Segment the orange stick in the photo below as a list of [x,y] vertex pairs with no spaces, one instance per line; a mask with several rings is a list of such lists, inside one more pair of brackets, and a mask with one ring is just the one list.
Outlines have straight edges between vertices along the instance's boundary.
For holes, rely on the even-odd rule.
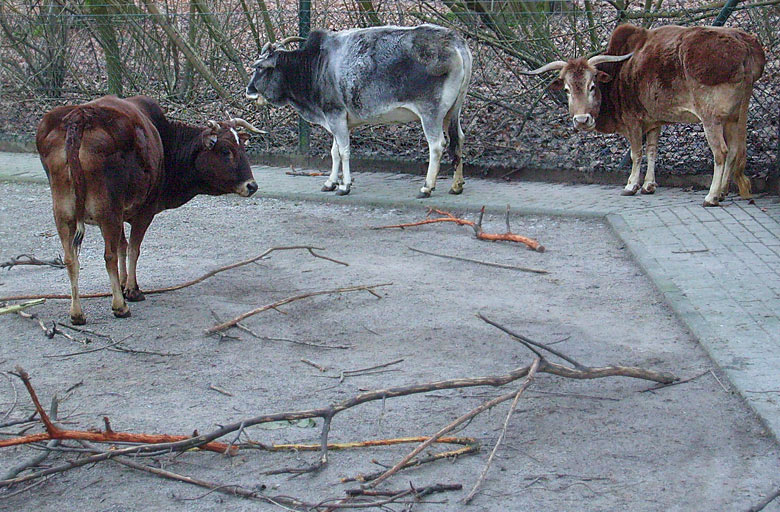
[[[47,431],[43,433],[2,440],[0,440],[0,448],[5,447],[55,439],[62,440],[80,440],[100,442],[125,442],[132,443],[153,444],[173,442],[189,439],[193,436],[156,434],[143,434],[116,432],[108,429],[103,432],[82,431],[74,430],[64,430],[55,426],[41,405],[27,373],[23,368],[16,366],[16,373],[23,382]],[[224,453],[230,450],[230,454],[236,452],[239,448],[223,443],[211,442],[198,447],[204,450]]]
[[[433,213],[440,215],[440,218],[430,219],[408,223],[373,227],[372,229],[379,229],[404,228],[442,222],[453,222],[459,225],[465,225],[470,226],[475,229],[475,234],[478,239],[489,241],[505,241],[521,243],[538,252],[544,252],[545,248],[539,242],[534,239],[512,233],[508,229],[506,233],[497,234],[491,233],[486,233],[482,231],[481,222],[485,209],[483,205],[480,215],[479,221],[477,222],[455,217],[452,213],[428,207],[427,218]],[[508,219],[509,207],[507,207],[507,227],[509,226]]]

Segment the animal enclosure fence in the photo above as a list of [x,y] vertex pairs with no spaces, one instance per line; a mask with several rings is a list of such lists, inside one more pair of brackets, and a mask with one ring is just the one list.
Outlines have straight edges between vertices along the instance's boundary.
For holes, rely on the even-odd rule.
[[[667,24],[710,25],[720,16],[727,26],[738,27],[758,35],[769,58],[763,77],[755,86],[748,126],[748,174],[780,173],[780,0],[697,2],[682,0],[334,0],[170,0],[161,3],[148,0],[3,0],[0,4],[0,131],[7,137],[30,138],[42,114],[54,105],[86,101],[102,94],[147,94],[160,100],[172,117],[191,122],[240,115],[270,133],[253,143],[255,152],[288,153],[300,150],[298,116],[290,109],[259,109],[242,98],[250,66],[264,43],[317,28],[340,29],[387,24],[407,26],[428,22],[455,28],[466,37],[474,56],[473,79],[463,115],[467,163],[487,167],[617,171],[628,144],[619,136],[573,133],[562,98],[545,90],[550,77],[525,77],[518,72],[553,60],[602,52],[614,27],[621,22],[653,27]],[[428,153],[419,125],[362,128],[353,132],[353,155],[425,161]],[[659,174],[711,172],[711,156],[700,126],[680,125],[664,128],[660,141]],[[324,156],[329,155],[330,137],[316,126],[303,141],[303,149]]]

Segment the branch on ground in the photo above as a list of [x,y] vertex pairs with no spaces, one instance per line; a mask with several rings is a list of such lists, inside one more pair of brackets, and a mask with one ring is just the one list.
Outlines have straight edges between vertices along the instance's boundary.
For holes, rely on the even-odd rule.
[[461,225],[469,226],[474,229],[476,238],[488,241],[506,241],[526,244],[527,248],[540,252],[544,252],[544,246],[534,239],[513,233],[511,231],[509,223],[509,213],[510,207],[507,205],[506,214],[506,221],[507,231],[504,233],[488,233],[483,231],[482,227],[482,223],[485,211],[485,207],[483,205],[477,222],[471,221],[466,219],[455,217],[452,213],[436,209],[429,208],[426,217],[430,217],[433,212],[441,216],[437,218],[427,218],[421,221],[401,224],[377,226],[371,229],[385,229],[398,228],[403,229],[428,224],[444,222],[451,222]]
[[[147,295],[152,294],[158,294],[178,290],[195,285],[219,273],[253,263],[276,251],[301,250],[307,250],[312,256],[346,266],[349,264],[315,253],[314,250],[324,250],[324,249],[312,246],[300,245],[302,246],[285,246],[273,247],[256,256],[249,259],[233,263],[208,272],[197,278],[183,283],[166,287],[142,291]],[[0,298],[0,302],[18,300],[39,299],[43,298],[48,299],[71,299],[71,294],[46,294],[42,295],[20,295]],[[111,297],[111,292],[98,293],[80,294],[80,298],[92,298]]]

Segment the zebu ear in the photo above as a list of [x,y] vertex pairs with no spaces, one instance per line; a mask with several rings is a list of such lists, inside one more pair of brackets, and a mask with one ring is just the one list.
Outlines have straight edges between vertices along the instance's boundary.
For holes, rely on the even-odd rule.
[[202,132],[202,141],[205,149],[210,150],[214,147],[218,139],[218,132],[220,128],[219,124],[215,121],[211,120],[208,120],[207,123],[208,128]]
[[558,78],[549,84],[548,89],[554,91],[558,91],[564,88],[564,82],[562,78]]
[[276,53],[272,53],[269,55],[261,58],[253,63],[252,67],[256,69],[270,69],[276,67],[277,55]]
[[605,72],[601,71],[597,71],[596,75],[595,76],[595,80],[599,82],[606,83],[612,80],[612,76]]

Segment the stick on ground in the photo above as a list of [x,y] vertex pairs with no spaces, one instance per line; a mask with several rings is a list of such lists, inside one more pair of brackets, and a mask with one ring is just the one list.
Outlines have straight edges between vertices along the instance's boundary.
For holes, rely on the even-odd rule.
[[235,326],[244,319],[270,309],[275,309],[283,305],[300,300],[316,296],[323,295],[361,291],[373,292],[375,288],[391,285],[393,283],[383,283],[372,285],[363,285],[339,288],[327,290],[311,292],[283,299],[274,303],[262,306],[246,312],[228,321],[221,323],[210,328],[205,332],[208,334],[214,334]]
[[403,229],[410,227],[442,222],[451,222],[472,227],[477,238],[481,240],[492,241],[505,241],[521,243],[525,244],[528,248],[540,252],[544,252],[545,248],[537,240],[520,235],[512,233],[509,226],[509,206],[507,206],[506,213],[506,219],[507,231],[504,233],[487,233],[482,230],[482,222],[486,208],[483,206],[480,212],[479,217],[477,222],[455,217],[452,213],[440,210],[429,208],[426,217],[430,216],[433,212],[441,216],[437,218],[408,223],[373,227],[372,229],[385,229],[398,228]]
[[[254,257],[227,265],[208,272],[197,278],[183,283],[166,287],[148,290],[143,290],[144,294],[158,294],[177,290],[192,286],[201,282],[219,273],[253,263],[276,251],[301,250],[307,250],[312,256],[343,265],[349,265],[347,264],[321,255],[314,252],[316,250],[325,250],[317,247],[302,245],[300,246],[285,246],[273,247]],[[46,294],[42,295],[19,295],[0,298],[0,302],[18,300],[39,299],[43,298],[48,299],[71,299],[70,294]],[[103,293],[95,293],[79,294],[80,298],[90,298],[111,297],[111,292],[105,292]]]

